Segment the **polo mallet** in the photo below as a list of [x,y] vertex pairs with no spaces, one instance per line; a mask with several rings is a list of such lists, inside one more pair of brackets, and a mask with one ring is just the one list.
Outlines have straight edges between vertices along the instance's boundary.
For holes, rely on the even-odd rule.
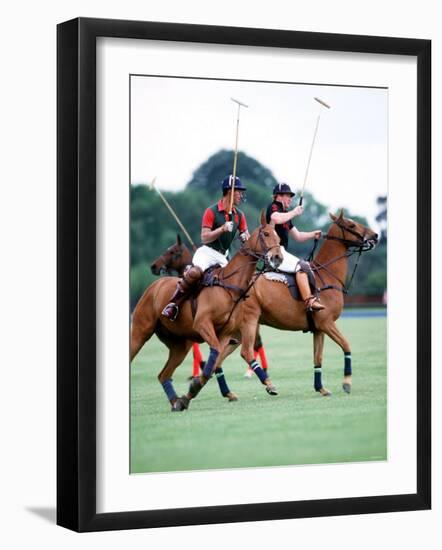
[[240,111],[241,107],[249,108],[247,107],[249,106],[233,98],[230,99],[238,105],[237,116],[236,132],[235,143],[234,160],[233,165],[233,178],[231,190],[231,194],[228,213],[229,215],[230,222],[232,219],[233,203],[235,186],[236,176],[237,161],[238,149],[239,122],[240,115]]
[[155,176],[150,184],[150,188],[156,191],[176,221],[179,226],[182,230],[191,244],[194,250],[196,250],[196,247],[194,243],[189,234],[180,220],[167,200],[163,195],[161,191],[155,186],[156,177]]
[[[308,175],[312,154],[313,149],[315,142],[321,115],[321,108],[317,117],[315,129],[311,146],[307,164],[303,185],[299,202],[300,207],[303,202],[303,196],[306,183]],[[320,99],[314,96],[314,100],[327,109],[332,108],[327,103]]]

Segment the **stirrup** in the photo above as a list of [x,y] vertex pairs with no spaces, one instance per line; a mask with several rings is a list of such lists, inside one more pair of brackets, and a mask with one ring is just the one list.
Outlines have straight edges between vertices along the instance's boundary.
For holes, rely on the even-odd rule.
[[175,303],[171,302],[163,309],[162,314],[164,316],[170,320],[175,321],[177,317],[179,312],[179,308],[178,307]]
[[304,300],[305,307],[306,311],[308,311],[312,312],[321,310],[325,309],[325,306],[319,303],[319,299],[315,296],[311,295],[311,296]]

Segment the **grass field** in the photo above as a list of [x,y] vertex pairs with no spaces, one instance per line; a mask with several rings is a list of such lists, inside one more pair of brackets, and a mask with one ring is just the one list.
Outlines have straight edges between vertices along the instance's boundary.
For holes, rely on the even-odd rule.
[[[212,379],[184,413],[173,413],[157,377],[167,357],[167,350],[155,337],[143,348],[132,364],[131,379],[131,473],[253,467],[376,460],[385,460],[387,455],[386,426],[387,405],[386,338],[386,318],[362,318],[341,319],[338,325],[351,343],[353,362],[353,388],[350,396],[341,390],[343,374],[343,352],[326,337],[323,366],[323,384],[334,394],[328,398],[319,396],[313,389],[312,335],[279,331],[262,326],[262,335],[269,363],[269,375],[279,391],[279,396],[269,396],[255,375],[252,379],[244,378],[245,364],[236,351],[223,365],[229,387],[239,395],[239,401],[230,403],[220,395],[216,381]],[[191,352],[175,373],[174,384],[179,396],[188,389],[187,377],[191,374]],[[207,358],[207,346],[202,346],[203,352]]]

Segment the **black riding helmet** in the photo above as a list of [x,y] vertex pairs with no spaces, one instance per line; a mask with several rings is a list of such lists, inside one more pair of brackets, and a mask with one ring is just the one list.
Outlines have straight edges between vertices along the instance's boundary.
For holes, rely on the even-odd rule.
[[295,194],[291,189],[289,185],[285,183],[278,183],[273,189],[273,195],[282,194],[288,194],[292,197],[296,195]]

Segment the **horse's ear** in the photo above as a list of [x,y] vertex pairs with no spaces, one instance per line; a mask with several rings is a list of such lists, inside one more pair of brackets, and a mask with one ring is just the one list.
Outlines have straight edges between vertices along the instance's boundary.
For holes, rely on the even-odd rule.
[[180,247],[182,243],[181,238],[179,234],[177,234],[177,243]]
[[344,215],[344,211],[342,207],[339,214],[339,219],[343,219]]
[[267,221],[266,223],[266,217],[264,211],[265,210],[261,210],[260,222],[261,226],[262,226],[266,225]]
[[329,215],[332,221],[335,222],[337,221],[337,217],[334,214],[330,213],[329,214]]

